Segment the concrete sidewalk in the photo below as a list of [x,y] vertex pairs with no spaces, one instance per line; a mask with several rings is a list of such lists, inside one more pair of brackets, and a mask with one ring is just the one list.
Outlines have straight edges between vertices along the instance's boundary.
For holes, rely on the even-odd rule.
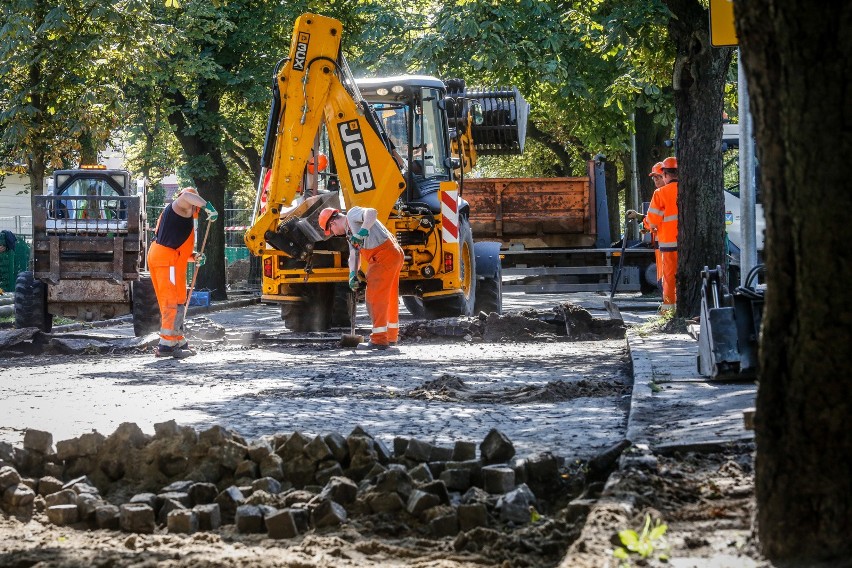
[[700,375],[697,368],[698,342],[685,334],[654,334],[643,337],[631,329],[628,333],[628,344],[633,366],[634,383],[628,425],[627,438],[634,444],[646,444],[654,452],[666,452],[674,450],[710,449],[727,443],[753,440],[753,432],[745,429],[743,411],[755,406],[757,387],[754,382],[726,382],[712,381]]

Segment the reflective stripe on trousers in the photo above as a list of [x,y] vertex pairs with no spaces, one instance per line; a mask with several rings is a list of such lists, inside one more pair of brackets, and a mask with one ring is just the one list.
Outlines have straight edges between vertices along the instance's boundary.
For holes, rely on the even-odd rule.
[[403,262],[403,252],[393,239],[388,239],[379,246],[371,249],[361,249],[361,256],[367,259],[368,265],[366,274],[367,280],[366,300],[368,311],[372,320],[372,330],[370,341],[375,344],[384,345],[398,340],[399,273]]

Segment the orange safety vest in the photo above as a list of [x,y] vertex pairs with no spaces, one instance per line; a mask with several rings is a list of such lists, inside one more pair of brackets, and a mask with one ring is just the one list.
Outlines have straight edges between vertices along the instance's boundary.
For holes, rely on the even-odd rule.
[[678,219],[677,194],[679,182],[675,181],[661,187],[655,191],[646,218],[650,224],[657,227],[657,234],[659,249],[663,252],[677,251]]

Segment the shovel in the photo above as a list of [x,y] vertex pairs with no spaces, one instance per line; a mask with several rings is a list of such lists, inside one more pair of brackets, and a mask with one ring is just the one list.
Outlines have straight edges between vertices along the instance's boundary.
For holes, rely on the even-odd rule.
[[[356,315],[358,299],[358,289],[352,290],[348,300],[349,304],[349,312],[351,327],[350,334],[344,334],[341,338],[340,343],[341,347],[351,347],[353,348],[364,341],[364,337],[355,333],[356,325]],[[360,267],[360,255],[358,250],[356,249],[355,253],[356,257],[355,265],[357,271]]]
[[[183,320],[185,322],[188,309],[200,267],[196,266],[194,270],[189,289],[188,290],[187,297],[184,305]],[[206,244],[212,222],[208,220],[207,225],[199,253],[203,254]]]
[[348,347],[353,348],[364,341],[364,336],[355,334],[356,324],[356,316],[358,296],[357,290],[353,290],[348,300],[349,306],[349,313],[351,325],[350,334],[344,334],[341,338],[340,343],[341,347]]
[[621,253],[617,269],[612,283],[610,297],[604,300],[604,304],[607,312],[612,320],[620,322],[624,321],[619,309],[613,300],[620,279],[623,267],[627,241],[627,236],[630,219],[625,219],[624,233],[622,241]]

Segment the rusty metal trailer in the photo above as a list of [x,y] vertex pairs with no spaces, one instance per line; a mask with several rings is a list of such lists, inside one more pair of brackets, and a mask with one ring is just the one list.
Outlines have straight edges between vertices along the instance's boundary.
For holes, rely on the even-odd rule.
[[[534,293],[597,291],[606,292],[610,291],[621,248],[613,248],[610,239],[606,196],[602,162],[589,162],[587,176],[551,178],[465,178],[463,185],[463,197],[470,205],[470,220],[475,240],[499,242],[504,290]],[[619,291],[651,291],[657,286],[653,249],[638,244],[626,250],[625,263],[618,286]]]

